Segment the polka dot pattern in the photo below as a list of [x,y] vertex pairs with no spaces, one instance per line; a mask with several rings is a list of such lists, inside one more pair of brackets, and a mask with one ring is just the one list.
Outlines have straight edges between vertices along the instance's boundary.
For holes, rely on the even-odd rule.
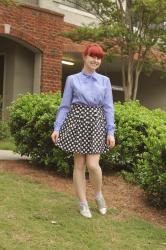
[[106,122],[104,112],[102,107],[96,107],[88,106],[77,104],[72,104],[70,110],[67,115],[60,130],[59,137],[55,145],[68,152],[87,154],[103,153],[108,152],[109,148],[106,144]]

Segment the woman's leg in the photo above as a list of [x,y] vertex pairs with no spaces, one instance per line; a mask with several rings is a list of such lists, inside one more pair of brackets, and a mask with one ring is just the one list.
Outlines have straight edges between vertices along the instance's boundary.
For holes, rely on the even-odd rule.
[[102,172],[101,168],[99,164],[100,154],[94,154],[88,155],[87,153],[86,158],[86,162],[89,172],[90,179],[94,187],[95,193],[95,199],[100,213],[104,215],[107,211],[107,209],[104,198],[102,194]]
[[76,193],[78,197],[80,202],[86,202],[86,184],[85,175],[86,163],[86,159],[84,154],[76,153],[74,153],[74,166],[73,177],[73,181]]
[[102,185],[102,173],[101,168],[99,164],[100,154],[87,154],[86,157],[86,163],[89,173],[90,179],[94,187],[95,195],[98,195],[96,194],[101,193]]

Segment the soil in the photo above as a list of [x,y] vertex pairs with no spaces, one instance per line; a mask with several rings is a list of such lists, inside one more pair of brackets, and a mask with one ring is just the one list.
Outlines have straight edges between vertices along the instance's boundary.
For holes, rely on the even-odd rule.
[[[121,176],[117,176],[115,173],[111,173],[109,176],[103,176],[103,191],[108,207],[112,208],[118,211],[122,211],[117,216],[118,220],[124,218],[126,214],[130,213],[130,214],[138,216],[147,221],[157,225],[157,226],[166,228],[166,209],[162,210],[152,207],[147,201],[146,196],[143,190],[138,186],[126,183]],[[62,177],[56,174],[55,171],[51,170],[42,169],[29,163],[28,161],[12,161],[0,160],[0,169],[15,173],[19,175],[24,176],[32,180],[34,180],[47,185],[53,190],[68,193],[75,196],[75,192],[73,187],[72,178],[66,177]],[[94,197],[93,188],[88,178],[87,179],[87,196],[88,200],[92,200]]]

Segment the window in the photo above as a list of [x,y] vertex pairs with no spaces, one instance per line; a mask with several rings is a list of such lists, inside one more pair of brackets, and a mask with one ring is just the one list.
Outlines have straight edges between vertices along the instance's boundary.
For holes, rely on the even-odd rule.
[[81,0],[57,0],[57,2],[61,2],[60,3],[68,6],[71,7],[82,10],[84,10],[84,6],[86,6],[84,2]]
[[22,0],[22,3],[33,5],[38,5],[38,0]]

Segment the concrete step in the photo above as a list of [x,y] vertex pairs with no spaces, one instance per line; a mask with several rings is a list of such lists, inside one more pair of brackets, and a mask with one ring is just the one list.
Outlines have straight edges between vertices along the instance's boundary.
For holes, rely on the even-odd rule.
[[20,156],[22,155],[12,152],[14,151],[8,150],[0,150],[0,160],[27,160],[30,158],[26,156]]

